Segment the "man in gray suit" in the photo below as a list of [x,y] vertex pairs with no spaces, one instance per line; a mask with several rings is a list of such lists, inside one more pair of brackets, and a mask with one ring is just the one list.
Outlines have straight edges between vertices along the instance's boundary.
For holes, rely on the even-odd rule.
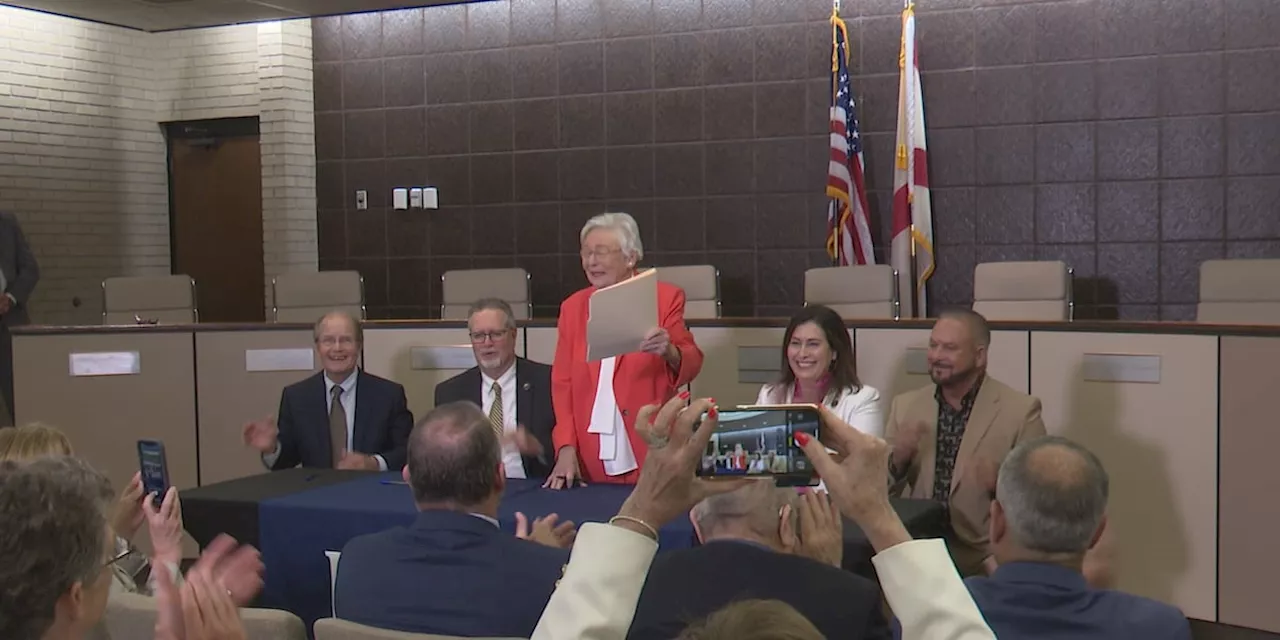
[[39,279],[39,267],[24,235],[17,219],[11,212],[0,212],[0,293],[0,352],[0,392],[3,396],[5,406],[0,415],[0,426],[12,425],[14,418],[14,388],[11,327],[30,323],[27,303]]

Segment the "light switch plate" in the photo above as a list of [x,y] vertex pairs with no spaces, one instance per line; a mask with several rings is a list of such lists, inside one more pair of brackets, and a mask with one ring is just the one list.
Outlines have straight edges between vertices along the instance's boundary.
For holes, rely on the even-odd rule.
[[408,190],[404,188],[395,188],[393,191],[393,209],[398,210],[403,210],[408,209]]
[[367,210],[368,206],[367,197],[367,190],[356,190],[356,210]]
[[422,206],[426,209],[439,209],[438,189],[434,187],[426,187],[422,189]]
[[413,209],[418,209],[422,208],[423,192],[422,188],[411,188],[409,192],[409,206]]

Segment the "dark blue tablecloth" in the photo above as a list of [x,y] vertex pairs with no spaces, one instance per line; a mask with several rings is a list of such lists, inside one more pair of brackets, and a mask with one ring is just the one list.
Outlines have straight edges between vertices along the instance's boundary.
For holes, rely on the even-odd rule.
[[[408,485],[383,483],[399,480],[399,473],[379,474],[261,501],[258,513],[258,539],[266,571],[262,605],[289,610],[302,617],[309,629],[314,620],[331,615],[329,566],[324,551],[340,551],[352,537],[410,524],[417,512]],[[520,511],[531,519],[553,513],[577,523],[606,521],[615,514],[632,489],[628,486],[597,485],[565,491],[542,490],[540,481],[509,480],[498,517],[504,530],[515,531],[515,512]],[[695,542],[692,527],[687,518],[678,518],[660,531],[660,549],[687,548]]]

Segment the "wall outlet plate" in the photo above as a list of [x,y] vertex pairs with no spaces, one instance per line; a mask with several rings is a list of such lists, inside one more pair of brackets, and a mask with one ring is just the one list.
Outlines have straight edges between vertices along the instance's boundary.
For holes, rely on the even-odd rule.
[[367,190],[357,190],[355,195],[356,199],[356,210],[367,210],[368,206],[367,195]]

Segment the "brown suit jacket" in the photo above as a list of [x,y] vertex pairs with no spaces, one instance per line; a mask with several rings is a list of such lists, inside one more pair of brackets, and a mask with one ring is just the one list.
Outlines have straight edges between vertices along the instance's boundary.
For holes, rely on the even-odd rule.
[[[988,555],[989,514],[991,495],[974,474],[977,460],[988,460],[998,465],[1009,451],[1020,442],[1045,435],[1046,429],[1042,419],[1040,401],[987,376],[975,399],[961,442],[950,487],[950,519],[955,536],[949,545],[957,565],[963,575],[974,575],[981,572],[983,559]],[[928,427],[904,480],[894,485],[890,492],[913,498],[932,499],[936,458],[938,405],[935,396],[936,386],[930,385],[896,396],[892,403],[886,426],[887,439],[892,442],[897,430],[920,421]]]

